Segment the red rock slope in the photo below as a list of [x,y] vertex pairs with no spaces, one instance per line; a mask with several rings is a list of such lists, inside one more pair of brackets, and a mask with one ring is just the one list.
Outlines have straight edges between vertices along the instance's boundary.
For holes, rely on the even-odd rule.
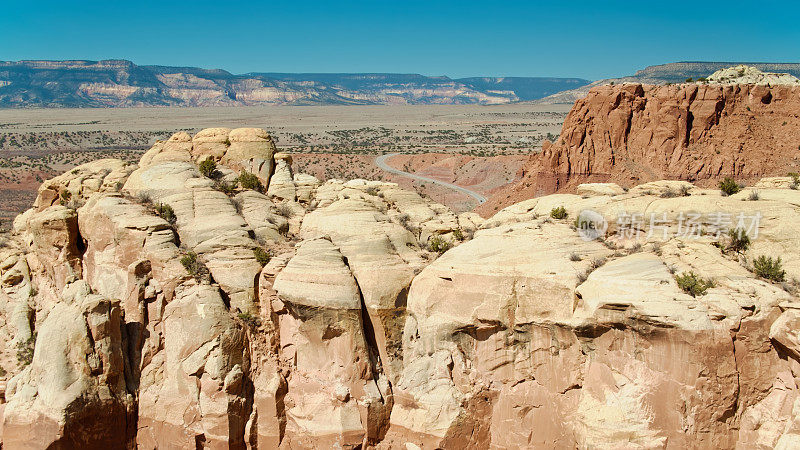
[[614,181],[626,186],[659,179],[681,179],[708,185],[727,175],[745,181],[771,175],[783,175],[800,167],[800,88],[787,86],[730,85],[726,86],[695,83],[666,86],[632,84],[600,86],[591,90],[587,96],[576,103],[565,120],[560,137],[551,145],[545,145],[542,153],[533,156],[524,168],[520,182],[499,193],[481,211],[488,213],[519,200],[558,191],[571,191],[577,184],[588,181]]

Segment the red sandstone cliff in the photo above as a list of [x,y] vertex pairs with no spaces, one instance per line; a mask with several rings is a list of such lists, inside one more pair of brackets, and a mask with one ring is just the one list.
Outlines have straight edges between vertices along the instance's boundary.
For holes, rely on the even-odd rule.
[[481,208],[486,214],[525,198],[573,189],[577,184],[588,181],[614,181],[624,186],[660,179],[681,179],[709,185],[724,176],[732,176],[745,181],[769,175],[784,175],[800,167],[800,88],[790,86],[722,85],[688,84],[665,86],[625,84],[602,86],[592,89],[586,97],[577,101],[565,120],[560,137],[551,145],[546,144],[541,154],[534,155],[523,169],[521,181],[501,192]]

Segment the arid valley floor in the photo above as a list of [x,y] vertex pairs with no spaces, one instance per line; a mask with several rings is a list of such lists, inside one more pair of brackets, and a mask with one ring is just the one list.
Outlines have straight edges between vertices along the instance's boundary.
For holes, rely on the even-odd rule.
[[486,195],[514,179],[527,154],[540,151],[542,140],[556,138],[570,105],[545,105],[516,104],[493,106],[449,106],[427,105],[405,106],[328,106],[90,109],[0,109],[0,227],[6,226],[14,216],[29,206],[41,181],[91,160],[113,156],[133,163],[158,139],[165,139],[177,131],[195,132],[209,126],[260,127],[270,132],[278,148],[293,153],[295,169],[325,179],[335,178],[344,179],[363,178],[398,182],[401,186],[414,189],[458,210],[469,210],[476,205],[470,198],[446,188],[390,174],[377,168],[375,157],[383,153],[407,153],[392,159],[392,166],[464,186]]

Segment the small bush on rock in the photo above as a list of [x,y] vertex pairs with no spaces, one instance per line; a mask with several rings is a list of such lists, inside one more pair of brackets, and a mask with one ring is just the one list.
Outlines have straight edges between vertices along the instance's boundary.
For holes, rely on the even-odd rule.
[[553,208],[550,213],[550,216],[554,219],[562,219],[566,218],[568,214],[564,206],[558,206],[560,207]]
[[761,254],[753,263],[753,272],[758,276],[774,282],[783,282],[785,279],[785,272],[782,268],[782,261],[780,257],[774,259]]
[[271,256],[270,253],[259,247],[258,247],[254,249],[254,255],[257,261],[263,266],[265,266],[271,260]]
[[435,252],[441,254],[445,252],[452,247],[452,244],[440,236],[435,236],[430,239],[428,246],[429,251]]
[[180,261],[189,274],[194,277],[198,281],[204,280],[209,273],[207,268],[198,258],[197,254],[194,252],[189,252],[182,257]]
[[159,216],[170,224],[176,224],[177,218],[172,207],[166,204],[159,204],[156,208],[156,212]]
[[685,272],[675,277],[679,287],[685,292],[693,297],[697,297],[705,294],[708,288],[714,287],[714,282],[710,279],[705,279],[690,271],[691,272]]
[[792,179],[790,186],[791,189],[796,190],[800,187],[800,174],[796,173],[797,172],[793,172],[788,174]]
[[725,177],[719,184],[719,187],[723,194],[727,196],[733,195],[741,191],[742,187],[733,179],[729,177]]
[[210,157],[200,163],[199,168],[200,173],[204,176],[210,178],[214,178],[218,175],[216,162]]
[[290,205],[286,203],[282,203],[277,206],[276,210],[277,214],[288,219],[289,218],[293,216],[294,212]]
[[230,183],[225,181],[215,181],[213,187],[215,189],[229,196],[235,194],[237,185],[234,181]]
[[255,174],[246,171],[239,174],[238,180],[243,189],[247,189],[254,190],[260,192],[264,192],[264,186]]
[[728,250],[740,253],[745,251],[749,248],[750,244],[750,239],[745,230],[739,228],[729,230],[728,234],[729,238],[729,242],[727,248]]
[[27,366],[31,364],[33,358],[37,334],[34,332],[27,340],[16,343],[16,356],[20,366]]

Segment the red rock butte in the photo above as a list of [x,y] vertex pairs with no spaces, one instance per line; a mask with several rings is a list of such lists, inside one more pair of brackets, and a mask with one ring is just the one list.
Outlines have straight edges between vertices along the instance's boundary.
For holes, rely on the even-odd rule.
[[701,185],[711,185],[727,175],[748,183],[764,176],[778,176],[800,171],[800,87],[735,84],[729,85],[689,83],[676,85],[648,85],[636,84],[606,85],[593,88],[586,97],[576,102],[566,118],[559,138],[553,143],[545,143],[541,153],[533,155],[521,171],[521,180],[497,193],[480,211],[490,213],[519,200],[557,192],[573,192],[578,184],[586,182],[615,182],[625,187],[645,182],[663,179],[685,180]]

